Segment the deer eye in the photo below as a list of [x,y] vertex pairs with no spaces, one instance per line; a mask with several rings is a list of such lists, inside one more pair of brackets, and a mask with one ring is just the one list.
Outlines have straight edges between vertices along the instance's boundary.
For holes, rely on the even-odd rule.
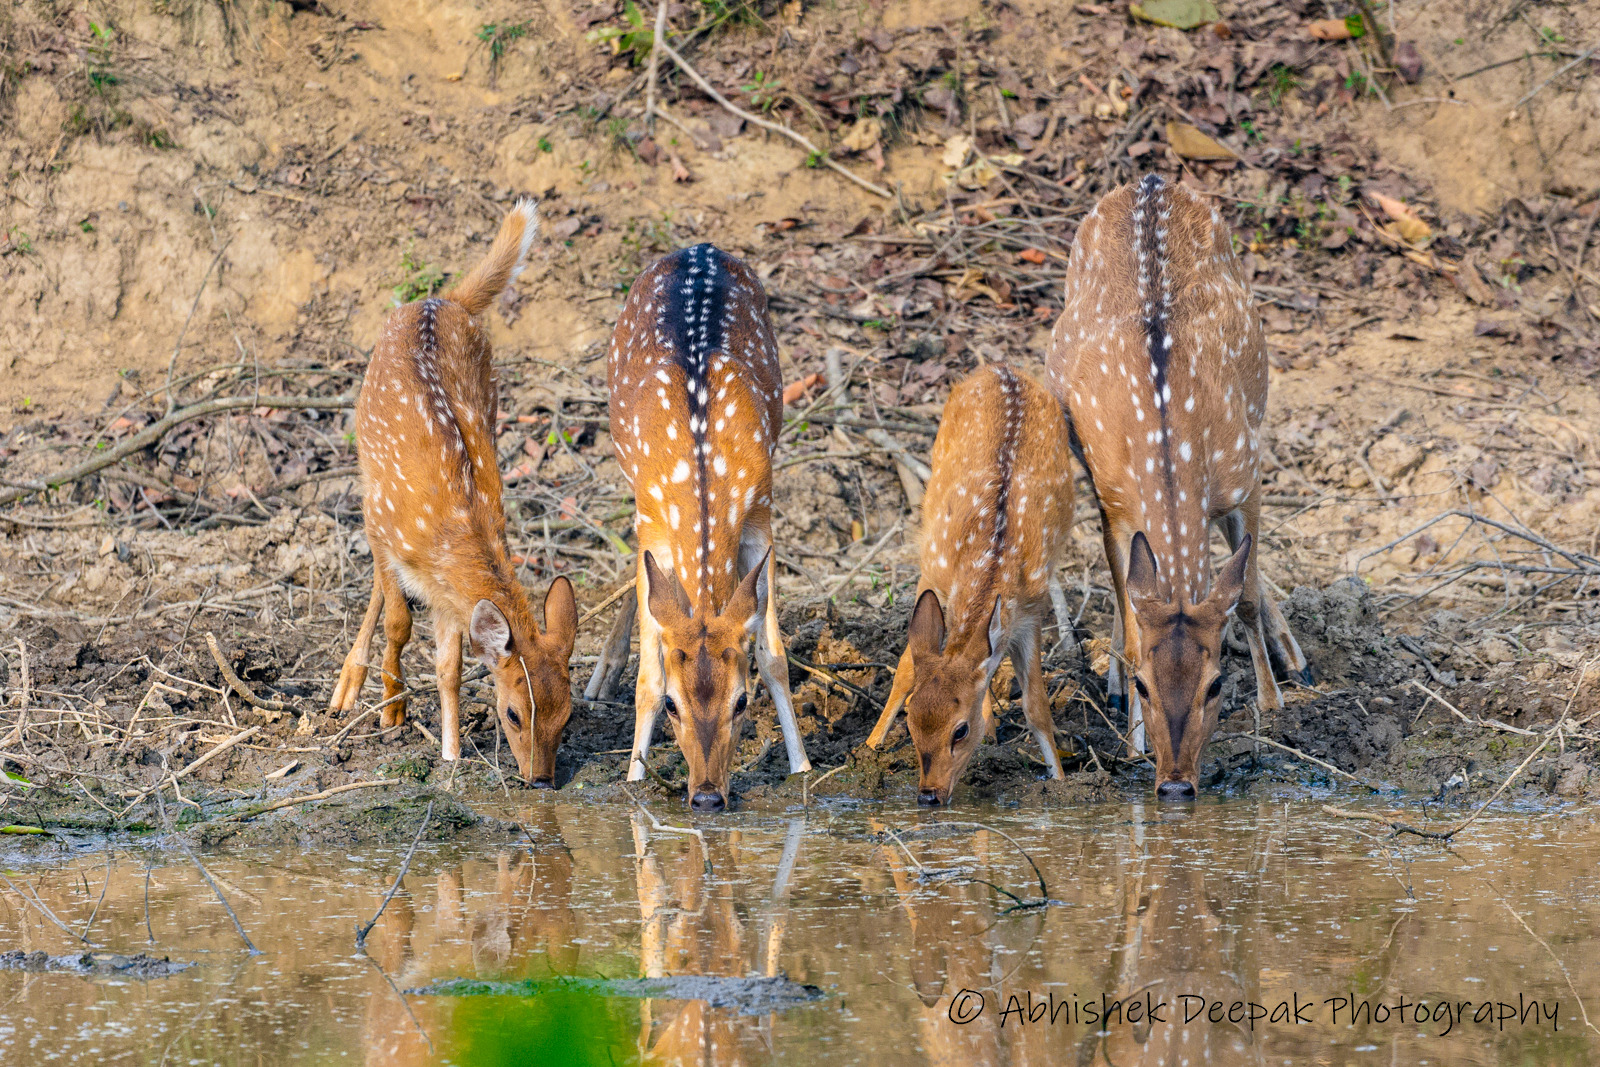
[[675,702],[669,694],[663,698],[663,706],[666,713],[672,720],[676,721],[679,717],[679,713]]
[[513,708],[507,707],[505,714],[508,722],[513,728],[520,729],[522,725],[521,719],[517,711]]
[[733,712],[734,717],[736,718],[744,714],[747,709],[748,703],[748,697],[747,693],[741,693],[736,701]]
[[951,741],[952,745],[957,744],[967,737],[969,730],[968,722],[963,721],[957,724],[952,734]]
[[1206,702],[1209,703],[1220,696],[1222,688],[1222,678],[1219,674],[1211,683],[1206,693]]
[[1147,702],[1150,700],[1149,691],[1143,679],[1136,675],[1134,678],[1135,686],[1138,694],[1141,699]]

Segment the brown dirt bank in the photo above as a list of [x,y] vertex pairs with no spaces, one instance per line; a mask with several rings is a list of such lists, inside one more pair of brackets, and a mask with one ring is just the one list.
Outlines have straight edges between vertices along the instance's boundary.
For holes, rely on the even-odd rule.
[[[26,3],[0,15],[0,148],[7,194],[0,255],[0,494],[30,493],[0,509],[0,762],[33,785],[0,787],[0,820],[76,833],[158,828],[146,791],[205,757],[162,795],[195,837],[222,844],[404,837],[435,794],[437,834],[515,832],[482,810],[518,791],[481,704],[470,717],[470,760],[448,768],[416,728],[388,736],[320,711],[363,606],[372,561],[361,530],[347,407],[391,297],[428,292],[477,258],[516,193],[539,194],[546,233],[519,285],[488,315],[499,367],[510,539],[532,588],[568,574],[585,609],[599,605],[631,567],[631,501],[606,434],[602,352],[624,288],[648,261],[677,246],[710,239],[754,263],[771,293],[786,379],[833,374],[789,409],[775,486],[783,622],[796,653],[842,681],[793,666],[809,746],[822,803],[911,797],[903,726],[878,755],[857,751],[888,688],[914,586],[917,477],[898,450],[925,457],[949,385],[985,360],[1036,368],[1060,297],[1060,257],[1096,196],[1147,168],[1205,189],[1227,213],[1257,292],[1273,353],[1262,571],[1280,589],[1321,681],[1260,726],[1261,735],[1378,786],[1456,806],[1483,799],[1564,712],[1570,725],[1531,763],[1507,798],[1590,798],[1600,788],[1591,690],[1579,678],[1600,645],[1600,393],[1595,64],[1580,53],[1600,27],[1585,5],[1403,4],[1398,36],[1422,61],[1386,74],[1371,42],[1316,42],[1305,31],[1324,3],[1221,3],[1224,24],[1186,32],[1136,21],[1123,4],[945,0],[935,4],[732,3],[726,22],[671,7],[678,47],[725,94],[801,131],[898,197],[882,201],[722,109],[674,72],[659,94],[682,125],[646,128],[637,50],[585,37],[630,29],[621,3],[399,7],[385,0],[242,4]],[[1067,583],[1078,630],[1049,660],[1068,782],[1046,784],[1011,703],[959,796],[1029,805],[1147,790],[1148,772],[1121,757],[1096,670],[1109,629],[1107,579],[1084,486]],[[1314,763],[1251,740],[1250,679],[1235,648],[1222,736],[1209,755],[1208,790],[1298,796],[1356,786]],[[577,705],[558,769],[564,795],[616,800],[632,716],[627,685],[617,704]],[[787,777],[762,700],[734,783],[750,805],[804,802],[810,785]],[[41,493],[35,481],[130,441],[177,401],[238,406],[188,421],[101,471]],[[274,722],[226,692],[204,643],[214,633],[250,686],[291,706]],[[1227,146],[1237,159],[1184,159],[1170,134],[1186,124]],[[582,628],[574,676],[582,683],[612,619],[607,609]],[[400,780],[225,823],[224,815],[382,778]],[[407,660],[408,678],[429,682],[425,614]],[[669,780],[680,771],[668,740],[655,759]],[[416,719],[436,732],[436,705],[424,692]]]

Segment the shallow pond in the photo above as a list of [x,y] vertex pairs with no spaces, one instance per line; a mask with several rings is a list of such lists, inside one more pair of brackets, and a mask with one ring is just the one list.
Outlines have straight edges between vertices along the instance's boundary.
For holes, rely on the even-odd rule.
[[[544,802],[500,812],[524,825],[533,842],[488,849],[424,844],[361,954],[352,929],[375,912],[405,849],[223,853],[201,856],[262,954],[253,957],[195,866],[178,850],[12,850],[0,888],[0,949],[66,953],[83,949],[43,916],[43,908],[108,950],[195,961],[187,971],[150,980],[0,969],[0,1062],[509,1064],[736,1063],[1323,1064],[1578,1064],[1600,1061],[1600,975],[1600,831],[1590,818],[1531,812],[1484,820],[1454,850],[1401,842],[1384,849],[1312,804],[1209,799],[1181,813],[1138,802],[1047,813],[973,808],[930,815],[881,807],[739,812],[697,822],[706,841],[655,829],[643,815],[612,806]],[[787,976],[788,982],[636,982],[658,978]],[[415,992],[448,977],[486,980]],[[663,822],[688,823],[685,813],[661,807]]]

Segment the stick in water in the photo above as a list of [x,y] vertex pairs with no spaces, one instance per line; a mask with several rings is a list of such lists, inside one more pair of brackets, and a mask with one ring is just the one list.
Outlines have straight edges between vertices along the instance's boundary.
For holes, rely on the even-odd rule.
[[384,896],[379,908],[370,921],[364,924],[358,924],[356,928],[356,946],[364,950],[366,936],[381,917],[389,902],[398,890],[411,862],[417,847],[431,819],[434,802],[430,800],[423,820],[403,861],[401,868],[388,892]]

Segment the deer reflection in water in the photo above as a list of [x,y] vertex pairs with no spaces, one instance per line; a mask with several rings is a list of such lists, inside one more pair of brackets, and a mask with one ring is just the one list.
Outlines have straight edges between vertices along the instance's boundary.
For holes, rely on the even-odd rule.
[[[714,878],[706,877],[702,840],[676,835],[656,834],[642,812],[633,814],[636,882],[641,915],[640,977],[652,978],[674,975],[778,976],[783,938],[788,916],[790,885],[804,830],[804,819],[788,820],[782,852],[768,897],[753,909],[736,898],[734,886],[748,883],[746,868],[750,866],[741,830],[710,838]],[[649,1064],[731,1067],[749,1062],[754,1040],[770,1053],[772,1016],[763,1014],[755,1024],[728,1008],[713,1008],[704,1000],[670,1001],[643,1000],[640,1004],[640,1057]]]
[[[429,902],[426,891],[417,902],[408,891],[397,894],[385,910],[367,950],[398,990],[422,986],[441,974],[495,979],[528,972],[570,975],[579,970],[578,922],[571,903],[574,860],[564,841],[556,808],[535,807],[530,828],[536,844],[524,849],[499,851],[491,863],[473,859],[446,867],[438,873]],[[436,1063],[436,1054],[400,999],[380,984],[369,999],[363,1044],[368,1064],[389,1066]],[[453,1006],[448,998],[429,998],[422,1021],[435,1040],[448,1029]],[[431,922],[416,922],[417,913],[430,903]]]
[[1207,865],[1226,872],[1237,867],[1212,859],[1219,849],[1246,847],[1254,851],[1256,834],[1230,843],[1203,834],[1190,813],[1166,813],[1153,829],[1145,826],[1143,804],[1135,804],[1122,883],[1120,921],[1111,962],[1102,984],[1116,998],[1143,999],[1146,993],[1168,1003],[1166,1022],[1113,1025],[1083,1038],[1077,1063],[1140,1067],[1259,1065],[1265,1062],[1262,1047],[1246,1023],[1210,1022],[1204,1013],[1186,1023],[1182,1022],[1202,1004],[1261,1001],[1252,935],[1260,928],[1260,893],[1254,879],[1206,879]]

